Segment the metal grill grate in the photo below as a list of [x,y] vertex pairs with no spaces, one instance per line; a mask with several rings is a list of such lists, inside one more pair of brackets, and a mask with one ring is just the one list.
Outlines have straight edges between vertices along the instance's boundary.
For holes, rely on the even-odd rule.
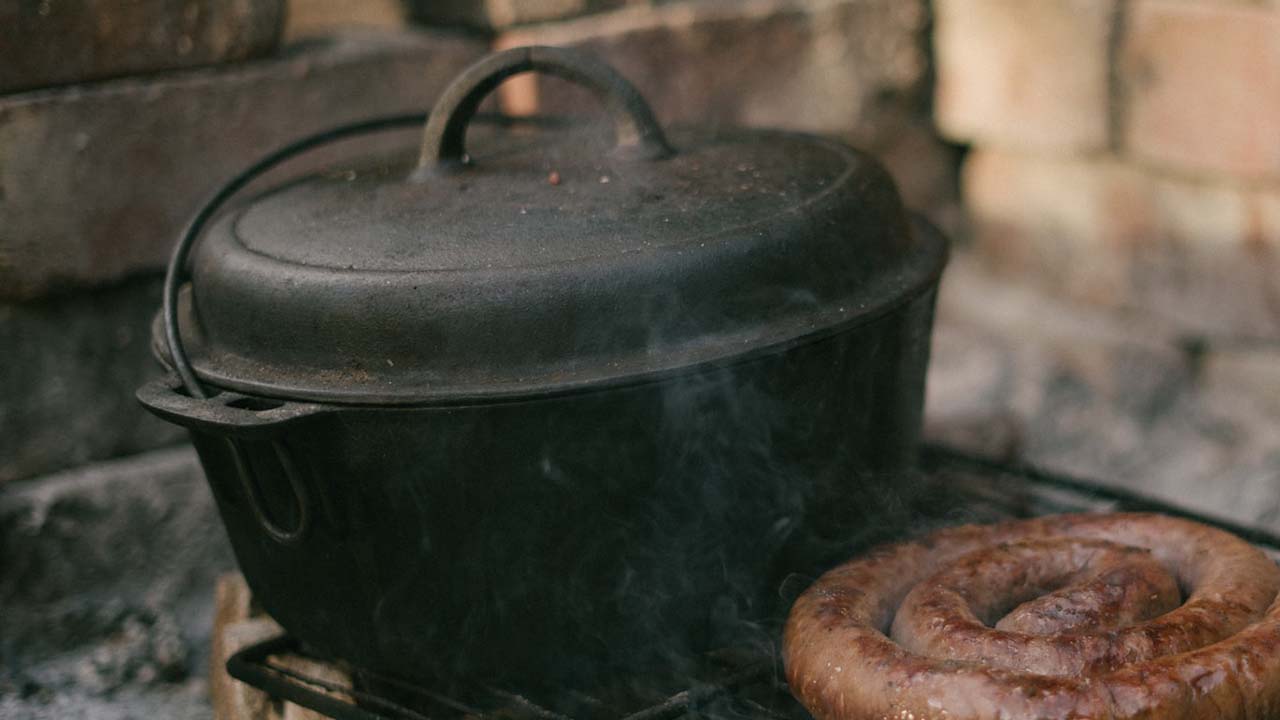
[[[284,636],[246,648],[233,656],[227,663],[229,674],[276,696],[341,720],[672,720],[685,717],[712,720],[808,720],[809,716],[790,695],[782,678],[781,663],[775,649],[756,647],[723,649],[699,660],[699,671],[673,688],[641,678],[630,687],[590,691],[575,688],[559,691],[553,703],[513,690],[482,686],[446,693],[359,671],[351,673],[360,680],[353,686],[339,685],[292,670],[272,660],[289,654],[319,662],[290,637]],[[1261,531],[1203,517],[1171,505],[1092,483],[1020,466],[1002,464],[941,447],[927,447],[922,458],[928,504],[915,512],[925,523],[988,522],[1062,512],[1101,511],[1150,511],[1185,517],[1222,528],[1256,544],[1275,558],[1280,559],[1280,538]],[[889,540],[889,536],[862,537],[859,544]]]
[[227,663],[231,675],[278,697],[342,720],[440,720],[444,718],[508,720],[671,720],[687,716],[714,718],[760,718],[772,720],[800,720],[808,717],[788,693],[775,658],[764,653],[713,653],[706,658],[705,673],[689,680],[687,687],[655,700],[654,689],[613,689],[602,694],[572,689],[560,694],[554,706],[522,693],[494,687],[469,688],[456,696],[365,672],[353,673],[362,681],[353,686],[335,683],[294,670],[273,659],[288,655],[312,661],[322,660],[308,653],[287,634],[249,647],[235,654]]

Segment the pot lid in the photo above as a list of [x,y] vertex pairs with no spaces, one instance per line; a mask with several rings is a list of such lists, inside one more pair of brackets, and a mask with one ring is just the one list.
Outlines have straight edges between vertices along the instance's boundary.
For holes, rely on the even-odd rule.
[[[606,66],[570,50],[522,48],[495,54],[468,70],[445,92],[431,116],[420,153],[363,159],[291,182],[222,215],[192,250],[188,286],[171,277],[167,289],[173,325],[167,344],[179,342],[195,376],[219,386],[278,397],[351,403],[429,403],[523,396],[638,381],[711,363],[729,362],[817,338],[878,316],[934,285],[945,259],[945,245],[937,235],[909,222],[890,178],[872,159],[838,143],[802,134],[736,129],[681,129],[665,134],[633,87]],[[471,122],[481,99],[509,75],[527,70],[555,73],[588,86],[603,100],[612,126]],[[171,276],[186,265],[186,242],[175,253]]]

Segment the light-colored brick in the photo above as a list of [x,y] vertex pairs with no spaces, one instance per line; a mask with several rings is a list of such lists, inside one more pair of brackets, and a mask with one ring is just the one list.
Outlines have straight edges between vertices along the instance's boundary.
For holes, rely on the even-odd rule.
[[30,298],[57,287],[111,282],[135,273],[161,268],[182,226],[214,189],[255,160],[291,140],[345,122],[383,114],[427,110],[440,90],[464,67],[485,51],[483,42],[447,34],[365,32],[313,44],[276,60],[171,75],[155,80],[117,80],[91,86],[0,96],[0,298]]
[[255,643],[264,641],[283,632],[282,628],[271,618],[254,612],[251,592],[241,573],[233,572],[218,577],[215,587],[214,609],[210,639],[209,672],[209,693],[215,720],[280,720],[281,714],[266,693],[231,677],[225,667],[227,660],[235,653]]
[[1130,11],[1121,65],[1122,89],[1126,99],[1124,141],[1126,150],[1144,161],[1163,166],[1247,178],[1280,178],[1280,6],[1181,0],[1136,0]]
[[356,27],[391,29],[403,28],[407,24],[406,9],[400,0],[360,0],[356,2],[349,0],[288,0],[284,36],[286,41],[327,35]]
[[937,68],[935,107],[937,121],[944,134],[956,140],[1059,151],[1091,151],[1108,147],[1110,122],[1109,47],[1115,15],[1115,0],[940,0],[935,3],[935,52]]
[[1272,187],[1256,190],[1250,194],[1249,203],[1250,240],[1260,246],[1264,252],[1280,254],[1280,187]]
[[1186,331],[1216,336],[1242,335],[1280,337],[1280,305],[1276,304],[1280,259],[1274,244],[1261,239],[1270,235],[1268,195],[1228,185],[1170,178],[1108,158],[1073,160],[982,150],[971,153],[964,171],[964,195],[974,222],[979,250],[987,262],[1008,272],[1029,275],[1065,294],[1103,305],[1140,309],[1170,319]]
[[[226,661],[236,652],[252,644],[280,635],[284,631],[276,622],[253,606],[251,590],[240,573],[228,573],[218,578],[215,591],[215,604],[210,656],[209,685],[215,720],[324,720],[327,716],[290,702],[278,702],[264,692],[231,677],[225,669]],[[308,677],[341,686],[351,686],[351,676],[334,664],[291,655],[271,657],[273,664]],[[324,691],[331,696],[348,703],[352,699],[343,692]]]
[[1146,221],[1146,189],[1139,172],[1113,161],[1088,162],[1043,158],[993,150],[976,150],[966,160],[963,173],[963,196],[974,223],[982,254],[1000,268],[1011,273],[1041,273],[1050,269],[1060,290],[1101,303],[1117,303],[1124,294],[1127,267],[1115,261],[1118,249],[1135,242],[1143,235]]
[[281,715],[272,704],[271,698],[263,691],[230,677],[225,670],[226,660],[236,652],[255,643],[264,641],[282,632],[281,627],[267,616],[239,621],[225,626],[216,626],[212,641],[210,679],[210,695],[213,707],[213,720],[281,720]]

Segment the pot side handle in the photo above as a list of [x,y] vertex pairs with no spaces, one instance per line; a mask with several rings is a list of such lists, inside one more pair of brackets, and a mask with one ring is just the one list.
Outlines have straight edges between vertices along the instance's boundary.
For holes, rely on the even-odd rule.
[[326,406],[320,404],[292,402],[249,396],[233,392],[222,392],[207,398],[193,398],[178,378],[170,376],[145,383],[137,392],[136,397],[142,405],[155,414],[178,425],[194,430],[247,439],[271,439],[287,426],[325,410]]
[[[328,409],[320,404],[288,402],[224,392],[205,398],[190,397],[179,377],[170,376],[143,385],[137,392],[137,398],[148,410],[165,419],[196,432],[206,433],[222,440],[225,444],[253,516],[263,532],[280,544],[290,546],[299,544],[310,528],[313,514],[310,495],[292,453],[278,436],[285,428]],[[249,459],[245,441],[260,441],[268,444],[293,497],[296,519],[293,527],[282,527],[266,510],[267,504],[260,486],[261,480]]]
[[416,176],[422,178],[456,169],[466,164],[465,139],[467,127],[485,97],[507,79],[516,74],[533,71],[554,75],[586,87],[603,103],[613,122],[615,137],[615,154],[631,159],[648,160],[662,159],[674,153],[651,109],[639,91],[615,69],[588,54],[565,48],[531,46],[514,48],[489,55],[464,71],[443,92],[430,114],[425,130]]

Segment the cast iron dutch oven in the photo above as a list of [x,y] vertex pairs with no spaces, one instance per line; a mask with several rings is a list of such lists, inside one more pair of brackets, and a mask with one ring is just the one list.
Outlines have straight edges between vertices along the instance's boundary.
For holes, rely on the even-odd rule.
[[[218,215],[219,207],[254,175],[291,155],[344,136],[405,122],[389,118],[307,139],[264,160],[224,188],[195,219],[174,252],[154,341],[172,377],[142,387],[138,398],[157,415],[189,428],[243,573],[263,608],[305,644],[365,668],[420,682],[458,673],[485,678],[582,683],[734,642],[743,628],[774,614],[790,536],[823,509],[842,499],[881,497],[912,462],[918,439],[935,290],[947,253],[940,235],[904,211],[892,181],[875,161],[841,144],[805,134],[737,129],[663,131],[636,90],[609,67],[567,49],[521,48],[492,55],[460,75],[431,112],[419,156],[369,157],[283,185]],[[472,122],[481,99],[508,76],[525,71],[551,73],[587,86],[602,101],[608,126]]]

